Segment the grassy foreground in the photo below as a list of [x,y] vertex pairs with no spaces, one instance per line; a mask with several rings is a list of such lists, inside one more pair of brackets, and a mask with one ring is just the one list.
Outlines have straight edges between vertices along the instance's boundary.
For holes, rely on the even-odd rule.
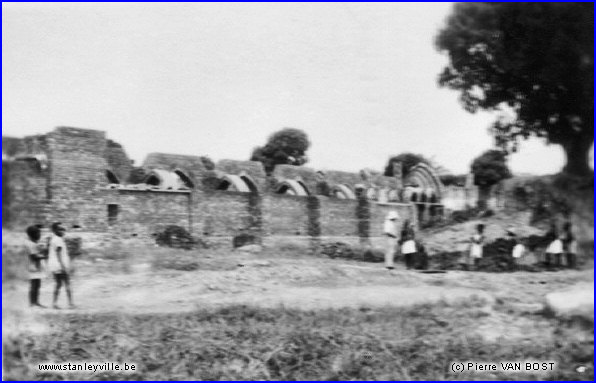
[[[52,331],[44,335],[22,335],[3,340],[4,379],[53,379],[212,380],[305,380],[396,380],[421,379],[532,380],[536,379],[575,380],[593,380],[593,335],[589,341],[571,335],[581,331],[589,333],[591,329],[578,330],[577,325],[539,316],[538,320],[546,322],[547,333],[528,334],[525,339],[488,341],[470,330],[486,315],[484,302],[472,300],[458,305],[423,305],[406,309],[391,308],[306,311],[284,309],[259,309],[243,306],[236,306],[212,310],[200,309],[192,313],[153,315],[89,314],[47,315],[42,318],[50,322]],[[459,376],[448,372],[449,362],[470,360],[495,362],[527,359],[558,361],[559,369],[548,375],[506,374]],[[39,374],[34,371],[35,363],[53,361],[86,361],[135,362],[141,371],[131,375],[104,373],[96,375],[79,375]],[[577,366],[585,366],[585,372],[577,372]]]

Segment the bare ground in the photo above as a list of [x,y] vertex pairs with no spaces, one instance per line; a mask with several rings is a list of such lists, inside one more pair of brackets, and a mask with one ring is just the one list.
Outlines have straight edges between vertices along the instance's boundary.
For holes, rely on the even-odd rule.
[[[502,337],[523,338],[524,334],[539,332],[542,324],[540,317],[518,317],[519,312],[537,313],[541,310],[544,295],[582,281],[593,281],[593,270],[540,273],[490,273],[455,271],[433,274],[427,274],[399,268],[391,272],[384,269],[382,265],[301,256],[292,258],[248,254],[236,252],[224,257],[203,257],[201,267],[195,271],[155,270],[146,258],[135,261],[78,261],[76,271],[72,279],[76,310],[64,309],[57,312],[94,313],[113,312],[130,314],[145,313],[184,312],[202,308],[239,304],[263,307],[283,306],[297,309],[354,308],[371,309],[389,306],[407,306],[426,303],[451,302],[478,298],[485,301],[486,305],[475,330],[487,339],[496,340]],[[45,313],[58,311],[51,309],[30,309],[27,305],[27,282],[23,280],[3,282],[3,334],[13,334],[22,332],[39,333],[51,331],[40,317]],[[53,281],[47,279],[42,282],[41,303],[50,305]],[[97,272],[111,263],[110,272]],[[65,297],[61,295],[60,304],[65,307]]]

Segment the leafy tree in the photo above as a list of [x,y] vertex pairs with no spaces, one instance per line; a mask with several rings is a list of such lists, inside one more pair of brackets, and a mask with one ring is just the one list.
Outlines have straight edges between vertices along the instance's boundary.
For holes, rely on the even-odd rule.
[[484,209],[486,208],[486,203],[492,186],[503,180],[511,177],[511,173],[507,165],[507,161],[506,152],[499,150],[488,150],[474,160],[471,167],[471,171],[474,176],[474,182],[479,188],[479,208]]
[[299,166],[305,164],[307,160],[306,152],[310,145],[309,139],[305,132],[299,129],[291,128],[284,128],[270,136],[265,146],[261,147],[256,147],[253,151],[251,157],[251,161],[259,161],[263,163],[266,173],[270,175],[276,165],[283,164],[295,165]]
[[[562,145],[568,158],[564,172],[575,174],[589,173],[588,155],[593,139],[593,3],[497,3],[457,3],[436,39],[437,50],[447,52],[450,61],[439,77],[439,84],[461,92],[460,100],[466,110],[474,113],[478,110],[501,111],[501,115],[491,128],[498,146],[506,150],[515,151],[520,138],[526,139],[531,136],[547,138],[548,142]],[[507,112],[513,115],[509,118],[504,118]]]
[[407,152],[394,156],[389,159],[384,171],[384,176],[394,176],[393,171],[393,162],[402,162],[402,173],[404,176],[408,174],[411,169],[415,166],[420,163],[424,163],[430,165],[430,161],[420,154],[416,154]]

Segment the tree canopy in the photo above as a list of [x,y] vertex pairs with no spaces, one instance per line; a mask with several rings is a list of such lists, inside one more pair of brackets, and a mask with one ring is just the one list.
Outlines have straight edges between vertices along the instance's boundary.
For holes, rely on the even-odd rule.
[[297,166],[305,164],[308,160],[306,152],[310,145],[310,142],[306,133],[300,129],[290,128],[285,128],[272,134],[269,138],[267,143],[262,147],[256,147],[253,151],[251,157],[251,161],[259,161],[263,163],[266,173],[269,174],[272,172],[276,165],[282,164],[297,165]]
[[402,153],[396,156],[391,157],[388,161],[383,174],[386,176],[394,176],[393,169],[393,162],[402,162],[402,174],[405,176],[415,166],[420,163],[424,163],[431,166],[431,162],[422,155],[413,153],[405,152],[407,153]]
[[474,181],[475,185],[486,188],[491,186],[503,180],[511,177],[511,173],[507,165],[507,157],[505,152],[500,150],[488,150],[474,160],[471,166],[471,171],[474,176]]
[[496,144],[506,150],[515,151],[520,138],[526,139],[531,136],[544,137],[550,142],[562,145],[567,155],[566,172],[578,174],[589,172],[588,153],[593,140],[593,3],[460,3],[456,4],[444,27],[436,38],[437,50],[448,53],[449,63],[439,77],[439,84],[460,92],[460,100],[464,108],[472,113],[478,110],[506,110],[514,116],[505,119],[503,113],[490,128],[496,139]]

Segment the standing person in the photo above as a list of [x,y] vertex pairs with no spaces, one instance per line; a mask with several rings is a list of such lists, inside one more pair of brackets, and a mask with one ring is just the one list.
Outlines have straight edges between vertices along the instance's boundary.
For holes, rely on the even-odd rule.
[[41,237],[41,229],[37,226],[30,226],[25,230],[28,237],[25,247],[28,260],[28,268],[30,284],[29,295],[29,303],[31,307],[35,307],[46,308],[39,303],[39,293],[41,285],[41,280],[44,275],[43,264],[43,260],[47,258],[45,253],[47,249],[43,245],[40,241]]
[[388,270],[394,269],[394,256],[396,248],[398,232],[398,225],[397,221],[399,218],[397,211],[390,211],[387,215],[385,220],[383,229],[384,233],[387,238],[387,242],[385,256],[385,265]]
[[414,230],[408,219],[404,223],[401,233],[400,243],[401,245],[401,252],[404,257],[406,266],[407,269],[411,269],[414,265],[417,250],[416,249],[415,235]]
[[470,257],[474,265],[474,269],[478,269],[479,261],[482,257],[483,253],[483,244],[485,239],[484,234],[485,225],[481,223],[476,226],[476,234],[471,237]]
[[564,252],[566,256],[567,266],[570,268],[575,268],[577,261],[577,242],[574,235],[572,231],[572,226],[571,222],[566,222],[564,226],[562,235],[561,236],[563,247]]
[[60,222],[57,222],[52,225],[52,234],[49,245],[48,264],[49,271],[53,274],[55,281],[55,288],[53,296],[53,306],[55,309],[59,309],[57,302],[60,289],[64,284],[70,308],[74,308],[71,291],[69,274],[70,268],[70,259],[64,239],[65,231],[66,231]]
[[513,271],[519,271],[522,259],[526,249],[524,245],[515,232],[514,229],[511,228],[507,230],[508,237],[513,240],[513,244],[511,252],[511,260],[510,269]]
[[557,226],[555,222],[552,222],[549,230],[546,235],[546,240],[547,238],[549,244],[545,251],[545,258],[546,267],[550,269],[553,266],[559,266],[561,261],[561,256],[563,252],[563,244],[560,238]]

